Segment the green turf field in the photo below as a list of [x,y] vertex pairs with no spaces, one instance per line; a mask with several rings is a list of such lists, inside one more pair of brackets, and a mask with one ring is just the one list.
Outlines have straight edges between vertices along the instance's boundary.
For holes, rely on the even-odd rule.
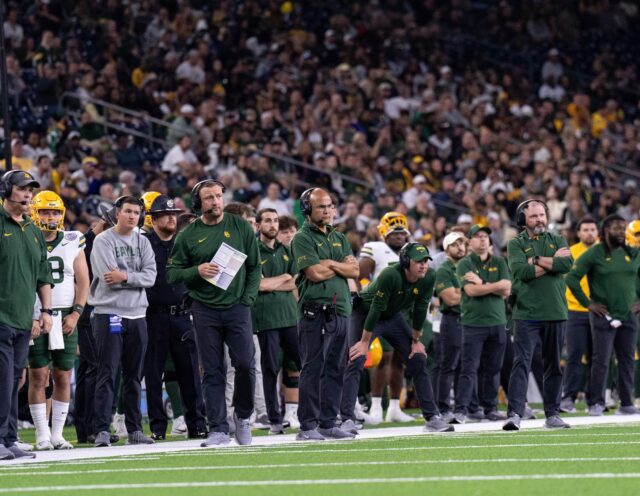
[[107,459],[80,460],[0,467],[0,494],[35,494],[44,492],[57,494],[128,495],[327,495],[389,495],[408,494],[461,495],[546,495],[565,494],[578,496],[612,494],[619,496],[637,494],[640,487],[640,423],[622,426],[579,427],[561,431],[527,430],[516,433],[501,432],[427,435],[333,443],[301,443],[272,446],[235,447],[170,453],[159,453]]

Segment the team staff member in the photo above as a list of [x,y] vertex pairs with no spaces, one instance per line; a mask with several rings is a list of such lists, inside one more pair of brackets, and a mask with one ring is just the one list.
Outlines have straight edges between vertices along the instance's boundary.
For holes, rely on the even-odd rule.
[[508,259],[513,278],[515,302],[513,306],[514,332],[514,363],[510,378],[508,395],[509,403],[508,412],[509,418],[503,426],[503,430],[519,430],[521,419],[524,413],[531,361],[537,342],[541,339],[544,368],[543,397],[547,428],[566,428],[570,426],[559,417],[562,380],[560,359],[567,317],[566,288],[563,276],[570,270],[572,262],[571,253],[564,237],[547,232],[548,220],[546,204],[538,200],[528,200],[519,205],[516,214],[518,226],[522,229],[521,233],[508,243]]
[[[382,398],[385,388],[389,385],[389,406],[386,413],[386,422],[412,422],[416,419],[402,411],[399,404],[404,380],[404,370],[402,357],[396,352],[386,340],[381,339],[383,354],[381,362],[373,372],[371,407],[369,411],[369,417],[365,417],[368,422],[374,425],[382,422],[383,415],[382,404]],[[397,263],[399,250],[408,242],[410,234],[406,216],[398,212],[388,212],[382,217],[378,226],[378,231],[383,241],[373,241],[365,243],[360,252],[359,261],[360,273],[359,278],[373,280],[391,263]]]
[[459,232],[451,232],[443,239],[443,248],[448,258],[436,270],[435,294],[440,300],[440,309],[442,316],[440,327],[439,350],[439,367],[440,371],[437,392],[437,402],[439,410],[445,421],[451,420],[450,401],[451,388],[454,384],[454,377],[460,363],[462,340],[462,330],[460,318],[461,285],[456,273],[456,267],[461,259],[466,256],[467,246],[467,240],[464,234]]
[[[286,355],[294,360],[295,366],[299,370],[300,364],[297,329],[297,316],[296,303],[293,293],[295,287],[293,258],[289,248],[276,240],[279,230],[279,220],[277,210],[270,208],[259,210],[256,219],[260,235],[259,244],[262,272],[258,296],[252,309],[252,316],[261,351],[262,380],[270,426],[269,434],[284,434],[283,422],[278,395],[278,375],[280,368],[278,361],[278,354],[281,348]],[[289,377],[285,371],[283,381],[287,388],[298,388],[298,377]]]
[[[566,294],[568,309],[568,317],[566,335],[566,344],[567,360],[563,375],[563,393],[559,411],[567,413],[576,413],[575,404],[577,395],[580,391],[584,391],[583,369],[582,360],[586,356],[587,368],[587,374],[589,374],[590,368],[592,344],[588,309],[580,304],[571,290],[567,287]],[[598,230],[594,219],[586,217],[579,221],[577,227],[577,236],[580,241],[569,248],[574,262],[598,241]],[[580,282],[582,290],[588,299],[590,294],[588,280],[585,275]]]
[[[461,368],[456,396],[455,418],[458,423],[464,423],[476,384],[479,391],[479,403],[484,409],[487,420],[502,420],[506,419],[497,410],[497,396],[501,369],[506,343],[506,319],[505,300],[511,292],[511,282],[506,262],[502,257],[493,255],[490,240],[491,231],[488,227],[473,225],[468,232],[470,253],[460,261],[456,268],[456,273],[461,283],[462,289],[460,309],[463,334],[462,341]],[[482,365],[482,382],[478,385],[478,371]]]
[[166,277],[166,267],[175,239],[177,224],[177,214],[181,211],[167,195],[157,195],[152,203],[149,212],[151,219],[151,229],[146,236],[154,253],[157,273],[154,286],[146,290],[149,304],[147,311],[148,342],[144,368],[150,427],[154,441],[165,439],[168,422],[163,403],[162,384],[167,356],[171,353],[184,407],[184,415],[188,430],[188,436],[194,438],[206,438],[204,414],[197,407],[201,393],[200,379],[194,375],[194,365],[191,358],[190,347],[195,345],[189,312],[183,303],[187,287],[183,284],[168,284]]
[[[228,344],[232,365],[235,369],[234,406],[235,441],[243,445],[251,443],[250,417],[252,413],[255,381],[254,349],[250,308],[257,296],[260,280],[260,258],[257,240],[250,225],[240,217],[224,212],[224,185],[214,180],[205,180],[195,185],[192,191],[192,205],[195,210],[201,210],[201,217],[186,227],[177,237],[168,263],[167,280],[172,284],[184,282],[193,301],[191,308],[195,326],[198,355],[203,376],[202,385],[209,427],[209,436],[202,446],[216,446],[230,443],[225,398],[226,376],[224,362],[224,344]],[[248,256],[226,291],[217,287],[206,280],[218,274],[221,268],[211,261],[223,242]]]
[[[48,333],[52,327],[51,289],[53,282],[46,254],[46,244],[42,234],[28,216],[34,188],[39,188],[39,183],[28,173],[17,169],[5,173],[0,181],[0,199],[4,200],[0,208],[0,272],[4,281],[0,287],[0,461],[25,457],[34,458],[35,454],[21,450],[17,445],[18,397],[18,386],[27,358],[30,338],[37,338],[41,332]],[[32,320],[36,291],[42,304],[36,326]]]
[[[434,400],[430,377],[426,365],[426,352],[421,340],[422,328],[433,291],[436,276],[434,271],[427,268],[430,258],[428,249],[418,243],[407,243],[400,252],[398,264],[391,265],[384,269],[376,279],[363,290],[355,305],[351,318],[349,334],[349,364],[345,373],[345,380],[341,404],[342,429],[356,433],[354,410],[361,375],[371,340],[379,336],[384,337],[401,356],[413,381],[422,412],[426,421],[425,430],[435,432],[449,432],[455,429],[441,418]],[[412,331],[404,315],[408,310],[411,314]]]
[[[567,284],[581,305],[589,309],[593,350],[588,399],[589,415],[596,416],[603,415],[605,408],[605,391],[612,351],[614,348],[618,364],[618,375],[617,386],[620,398],[619,414],[635,414],[640,413],[633,405],[633,363],[637,331],[632,312],[638,313],[640,309],[640,283],[639,279],[640,259],[640,251],[625,245],[625,219],[614,213],[603,220],[601,242],[591,247],[576,261],[566,279]],[[582,290],[580,281],[586,275],[591,292],[590,299]]]
[[116,225],[97,236],[94,242],[91,260],[94,276],[90,290],[89,303],[95,307],[92,321],[97,353],[97,374],[95,396],[95,428],[97,432],[95,446],[110,446],[109,429],[114,398],[117,373],[122,369],[124,409],[129,444],[150,444],[154,441],[143,434],[140,406],[144,357],[148,339],[145,314],[148,304],[145,289],[153,285],[156,277],[156,266],[153,251],[148,240],[137,229],[143,224],[144,212],[142,201],[131,195],[116,200]]
[[[42,191],[35,196],[32,212],[33,221],[44,234],[47,245],[47,255],[54,284],[52,295],[52,305],[58,324],[49,334],[42,334],[34,339],[29,351],[29,406],[36,432],[36,449],[43,450],[74,448],[71,444],[63,438],[63,432],[69,408],[71,384],[71,371],[75,361],[78,338],[76,327],[78,320],[82,313],[89,289],[89,274],[84,252],[85,244],[84,235],[77,231],[64,231],[65,206],[61,198],[53,191]],[[49,363],[52,363],[53,391],[51,409],[51,431],[47,414],[45,390],[49,385]],[[56,343],[55,349],[50,349],[54,332],[59,333],[58,337],[63,343]],[[40,302],[36,301],[36,315],[39,311]]]
[[349,438],[355,436],[335,426],[342,391],[346,354],[348,320],[352,307],[348,279],[359,277],[359,267],[345,236],[334,229],[331,225],[333,218],[333,203],[329,194],[321,188],[311,188],[302,194],[300,200],[301,210],[306,220],[292,240],[292,250],[298,273],[296,282],[299,292],[298,308],[299,312],[298,331],[302,367],[299,382],[300,400],[298,415],[301,427],[296,439],[304,441]]

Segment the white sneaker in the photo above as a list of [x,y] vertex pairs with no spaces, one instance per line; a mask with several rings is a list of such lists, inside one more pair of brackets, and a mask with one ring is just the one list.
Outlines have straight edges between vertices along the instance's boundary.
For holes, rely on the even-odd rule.
[[382,423],[383,419],[383,414],[382,407],[376,407],[372,406],[369,411],[369,416],[370,418],[368,423],[372,425],[376,425]]
[[300,423],[297,414],[297,406],[294,408],[292,408],[285,412],[283,419],[283,422],[289,422],[289,427],[293,429],[300,429]]
[[179,416],[173,420],[172,430],[171,431],[171,435],[187,435],[188,431],[186,423],[183,416]]
[[19,438],[15,443],[15,445],[19,447],[21,450],[26,451],[32,451],[34,447],[33,445],[22,441]]
[[385,422],[401,422],[405,423],[410,422],[414,422],[416,419],[412,416],[407,414],[398,408],[389,408],[386,413]]
[[357,421],[363,423],[369,424],[373,424],[371,416],[362,409],[362,405],[357,400],[355,405],[354,412],[354,416]]
[[53,450],[54,446],[53,445],[49,439],[42,439],[44,440],[36,441],[35,448],[35,449],[40,451],[43,450]]
[[66,450],[73,449],[73,445],[61,437],[61,438],[56,439],[52,438],[51,440],[51,444],[52,444],[55,450]]
[[128,434],[125,422],[125,415],[121,414],[115,413],[113,417],[113,421],[112,422],[111,427],[115,433],[117,435],[121,438],[126,438]]

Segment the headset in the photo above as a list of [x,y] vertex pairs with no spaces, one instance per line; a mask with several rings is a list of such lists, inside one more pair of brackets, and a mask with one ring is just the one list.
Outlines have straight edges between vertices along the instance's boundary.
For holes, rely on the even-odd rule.
[[[17,169],[5,172],[0,180],[0,199],[7,199],[11,196],[12,192],[13,184],[11,184],[10,180],[13,175],[19,173],[24,173],[24,171]],[[33,176],[28,176],[33,180]]]
[[141,210],[137,226],[138,228],[142,228],[144,226],[146,211],[144,201],[134,196],[129,195],[127,196],[121,196],[115,200],[115,206],[116,210],[120,210],[125,202],[135,204],[140,206]]
[[401,268],[405,269],[409,269],[410,265],[410,258],[408,252],[413,246],[420,245],[420,243],[414,242],[409,242],[404,245],[401,249],[399,253],[399,264]]
[[312,212],[311,197],[312,193],[318,188],[309,188],[302,193],[300,197],[300,207],[301,213],[305,216],[310,216]]
[[202,205],[200,195],[200,190],[204,187],[208,187],[219,186],[224,194],[226,190],[226,186],[221,182],[217,180],[213,179],[206,179],[199,182],[192,188],[191,193],[191,198],[192,208],[194,211],[201,210]]
[[526,225],[525,210],[531,203],[538,203],[543,205],[547,219],[549,218],[549,210],[547,205],[544,201],[536,199],[528,199],[519,204],[516,210],[516,224],[521,230],[525,228]]

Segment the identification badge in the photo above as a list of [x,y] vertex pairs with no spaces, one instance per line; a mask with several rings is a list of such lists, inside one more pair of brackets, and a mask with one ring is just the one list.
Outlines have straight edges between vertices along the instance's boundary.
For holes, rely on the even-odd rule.
[[121,334],[122,332],[122,317],[117,315],[109,315],[109,332],[112,334]]

